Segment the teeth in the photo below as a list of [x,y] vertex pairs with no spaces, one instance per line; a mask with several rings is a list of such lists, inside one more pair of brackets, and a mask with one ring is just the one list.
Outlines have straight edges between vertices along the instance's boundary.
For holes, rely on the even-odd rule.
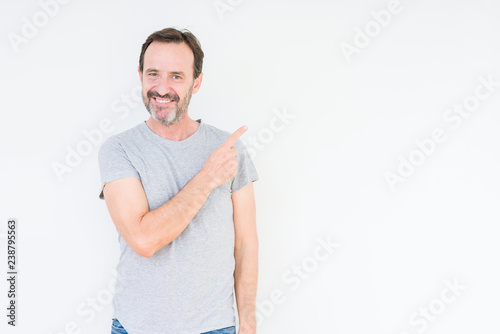
[[167,100],[157,99],[159,98],[155,99],[160,103],[167,103],[173,101],[171,100]]

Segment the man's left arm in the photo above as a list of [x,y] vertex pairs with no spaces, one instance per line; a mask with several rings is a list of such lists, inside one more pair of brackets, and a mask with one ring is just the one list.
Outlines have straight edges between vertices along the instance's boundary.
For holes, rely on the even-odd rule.
[[256,226],[256,208],[254,194],[253,183],[251,182],[242,188],[232,193],[233,211],[233,216],[235,231],[235,247],[234,251],[235,263],[235,269],[234,273],[236,302],[239,316],[239,334],[256,334],[255,304],[256,300],[258,269],[258,242]]

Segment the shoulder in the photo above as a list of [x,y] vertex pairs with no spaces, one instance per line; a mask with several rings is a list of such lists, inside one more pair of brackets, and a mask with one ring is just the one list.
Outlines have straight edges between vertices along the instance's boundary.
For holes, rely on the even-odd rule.
[[124,144],[128,142],[136,140],[141,133],[141,129],[142,123],[139,124],[119,133],[112,135],[105,139],[99,150],[100,155],[108,152],[111,150],[119,149],[123,149]]
[[[226,141],[232,133],[228,131],[223,130],[215,126],[205,123],[204,123],[206,130],[207,134],[211,137],[212,137],[214,141],[217,141],[219,145]],[[240,147],[244,145],[240,138],[234,143],[236,148]]]
[[115,136],[116,140],[123,141],[134,139],[141,135],[143,132],[142,133],[142,128],[146,126],[144,122],[142,122],[128,129],[121,132],[110,137],[110,138]]
[[208,135],[215,138],[224,140],[229,137],[230,133],[217,127],[210,124],[204,123],[205,128]]

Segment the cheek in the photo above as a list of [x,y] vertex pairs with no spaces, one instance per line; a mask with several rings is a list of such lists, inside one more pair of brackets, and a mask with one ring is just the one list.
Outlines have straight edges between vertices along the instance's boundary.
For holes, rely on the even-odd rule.
[[142,83],[142,86],[145,91],[149,91],[152,88],[156,86],[156,82],[155,81],[148,78],[145,78]]
[[148,96],[148,90],[145,89],[147,88],[144,88],[142,94],[142,101],[145,103],[149,103],[147,102],[151,99]]
[[143,97],[147,98],[147,96],[148,92],[149,92],[154,89],[154,85],[149,84],[147,83],[143,83],[142,87]]
[[184,87],[179,87],[179,90],[178,88],[177,92],[180,97],[188,97],[190,92],[191,86],[182,86]]

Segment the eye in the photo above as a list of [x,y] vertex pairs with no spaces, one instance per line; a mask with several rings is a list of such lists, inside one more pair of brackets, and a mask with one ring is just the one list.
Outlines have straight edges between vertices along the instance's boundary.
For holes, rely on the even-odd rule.
[[176,75],[175,75],[172,77],[176,80],[180,80],[182,78],[180,76]]
[[149,76],[152,77],[156,77],[157,75],[157,73],[149,73]]

